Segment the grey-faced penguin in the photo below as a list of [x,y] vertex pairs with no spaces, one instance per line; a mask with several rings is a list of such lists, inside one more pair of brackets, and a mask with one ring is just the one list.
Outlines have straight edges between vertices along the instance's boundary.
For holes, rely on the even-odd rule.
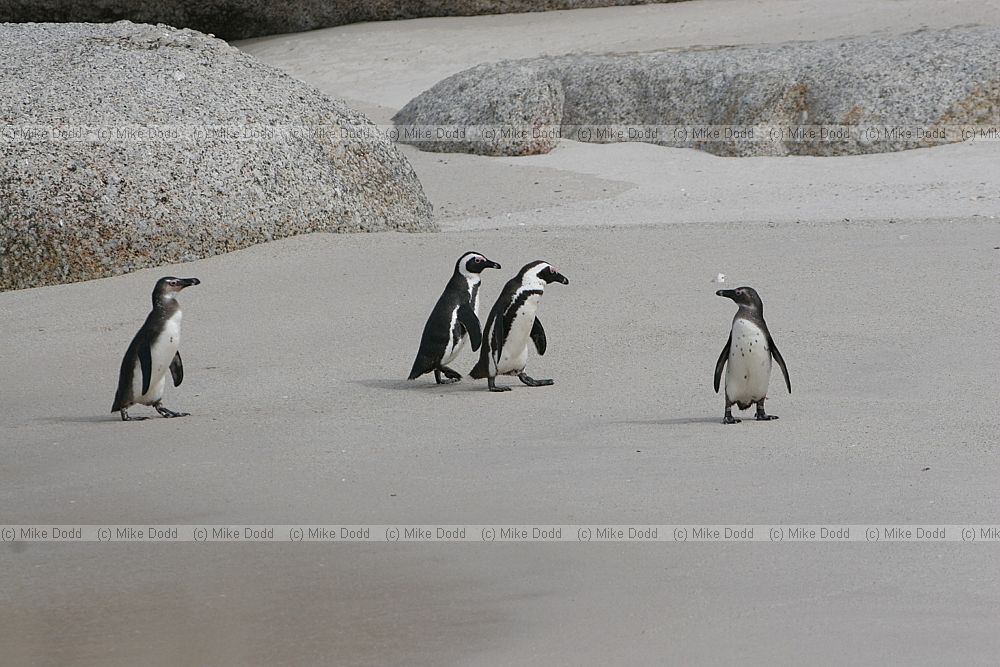
[[[500,269],[501,265],[476,252],[467,252],[458,259],[452,277],[434,307],[425,325],[417,355],[408,378],[412,380],[432,370],[437,384],[447,384],[461,380],[462,375],[446,365],[455,359],[463,347],[468,336],[473,351],[479,350],[482,338],[481,326],[478,318],[481,272],[488,268]],[[442,380],[442,373],[447,379]]]
[[111,412],[119,412],[123,421],[147,419],[144,417],[129,417],[127,410],[133,404],[151,405],[164,417],[181,417],[189,414],[171,411],[161,405],[168,370],[172,377],[174,386],[179,386],[183,379],[183,367],[179,350],[182,313],[176,298],[177,294],[186,287],[201,284],[197,278],[186,278],[164,277],[157,281],[152,294],[153,307],[142,326],[131,341],[122,361],[117,390]]
[[762,300],[753,288],[744,286],[734,289],[717,290],[716,294],[733,300],[739,307],[733,319],[729,338],[717,361],[714,377],[715,390],[718,394],[722,369],[726,366],[724,424],[733,424],[742,421],[732,416],[731,407],[734,403],[742,410],[749,408],[751,404],[756,403],[756,420],[778,419],[776,415],[765,414],[764,405],[768,389],[773,357],[781,367],[789,394],[791,389],[787,367],[764,321]]
[[496,375],[516,375],[525,384],[532,387],[552,385],[552,379],[536,380],[524,373],[527,359],[529,338],[533,342],[538,353],[543,356],[547,347],[546,335],[536,312],[546,284],[554,282],[568,284],[569,280],[545,261],[534,261],[524,266],[515,277],[508,281],[490,312],[484,329],[479,361],[469,375],[477,379],[488,378],[489,391],[510,391],[510,386],[497,387],[495,383]]

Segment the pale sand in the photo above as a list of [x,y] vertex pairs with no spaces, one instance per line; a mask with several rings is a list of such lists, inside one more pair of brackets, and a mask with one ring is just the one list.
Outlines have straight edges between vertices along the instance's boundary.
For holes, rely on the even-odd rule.
[[[409,152],[449,231],[439,234],[311,235],[193,263],[87,283],[0,294],[1,523],[35,523],[997,523],[997,402],[1000,244],[994,146],[985,143],[860,158],[738,160],[641,145],[565,145],[550,155],[515,161]],[[993,664],[1000,645],[996,545],[663,544],[584,545],[3,545],[0,549],[0,636],[4,664],[301,664]],[[549,335],[549,352],[529,360],[529,373],[557,380],[551,387],[495,394],[473,380],[438,389],[429,378],[405,382],[424,320],[460,252],[474,247],[505,266],[485,276],[484,311],[519,264],[540,257],[555,262],[572,283],[547,290],[540,313]],[[169,273],[203,279],[183,294],[185,379],[164,401],[192,417],[122,425],[109,413],[120,355],[145,314],[153,281]],[[709,281],[718,271],[761,291],[769,323],[790,367],[793,395],[774,379],[769,407],[781,420],[724,427],[710,377],[734,310]],[[718,25],[750,42],[793,37],[752,23],[756,15],[791,12],[816,35],[883,28],[877,12],[859,26],[856,3],[845,3],[837,20],[816,18],[839,10],[813,3],[753,3],[733,26],[706,13],[721,2],[560,14],[560,21],[587,23],[595,50],[631,35],[643,49],[668,36],[670,25]],[[527,56],[544,45],[498,28],[552,19],[535,15],[356,26],[279,39],[329,42],[382,29],[416,41],[432,25],[484,26],[448,57],[470,66],[485,50]],[[980,19],[939,15],[935,3],[908,3],[892,21],[948,25]],[[376,70],[385,41],[353,44]],[[375,81],[371,102],[401,104],[408,92],[383,92]],[[614,32],[638,14],[649,31]],[[467,372],[475,357],[467,350],[455,368]]]

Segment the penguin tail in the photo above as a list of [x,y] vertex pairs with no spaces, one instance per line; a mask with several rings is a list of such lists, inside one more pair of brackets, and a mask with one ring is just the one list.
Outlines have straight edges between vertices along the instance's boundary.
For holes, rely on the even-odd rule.
[[482,356],[474,368],[470,371],[469,376],[474,379],[484,379],[488,377],[488,370],[487,368],[488,364],[487,357]]
[[407,380],[413,380],[434,369],[434,364],[422,355],[418,355],[414,362]]

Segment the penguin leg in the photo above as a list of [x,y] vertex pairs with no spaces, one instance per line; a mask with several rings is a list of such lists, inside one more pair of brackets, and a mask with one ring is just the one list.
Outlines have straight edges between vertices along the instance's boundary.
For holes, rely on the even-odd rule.
[[489,376],[488,379],[488,385],[489,391],[494,392],[501,392],[510,391],[512,387],[506,386],[496,386],[495,381],[495,376]]
[[[434,371],[437,384],[449,384],[460,381],[463,378],[461,374],[446,366],[441,366]],[[446,377],[448,379],[442,380],[441,378],[442,372]]]
[[726,424],[734,424],[739,423],[743,420],[736,418],[734,418],[731,411],[731,404],[726,405],[723,423]]
[[122,408],[120,411],[122,421],[140,421],[148,419],[146,416],[136,417],[129,416],[126,408]]
[[159,414],[166,418],[170,418],[187,416],[191,413],[175,412],[170,410],[164,407],[158,402],[152,405]]
[[526,385],[532,387],[549,386],[555,384],[552,379],[535,380],[522,371],[518,376],[519,380]]
[[761,421],[774,420],[780,418],[775,415],[769,415],[765,413],[764,408],[764,399],[760,399],[762,400],[757,401],[756,416],[756,420]]

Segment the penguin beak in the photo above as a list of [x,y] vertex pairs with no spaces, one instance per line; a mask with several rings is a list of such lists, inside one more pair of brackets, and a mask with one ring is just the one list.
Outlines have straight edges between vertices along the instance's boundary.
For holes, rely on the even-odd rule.
[[181,279],[180,283],[181,283],[180,287],[181,289],[185,288],[189,286],[198,285],[200,284],[200,280],[196,278],[189,278],[185,279]]
[[558,282],[565,285],[569,284],[568,278],[561,274],[552,270],[550,273],[550,278],[549,282]]
[[487,261],[486,268],[502,269],[500,268],[502,268],[500,264],[496,262],[488,260]]
[[722,290],[718,290],[715,295],[728,298],[735,300],[736,295],[735,290],[729,289],[724,289]]

